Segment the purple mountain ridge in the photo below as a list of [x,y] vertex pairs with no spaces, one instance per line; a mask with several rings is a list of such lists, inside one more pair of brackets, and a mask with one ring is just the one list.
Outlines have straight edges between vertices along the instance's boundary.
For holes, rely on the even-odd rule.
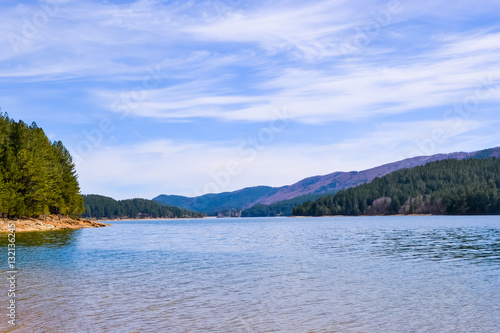
[[377,177],[381,177],[400,169],[424,165],[431,162],[448,159],[462,159],[478,157],[481,155],[482,158],[493,157],[500,157],[500,147],[496,147],[491,149],[473,152],[472,153],[462,152],[443,154],[438,154],[430,156],[423,156],[411,158],[383,165],[362,171],[340,172],[336,172],[321,176],[315,176],[304,179],[292,185],[282,187],[279,191],[272,195],[267,197],[263,197],[256,201],[255,204],[270,204],[280,201],[294,198],[302,195],[318,193],[323,193],[335,190],[345,189],[370,182]]
[[468,153],[460,152],[445,154],[438,154],[430,156],[421,156],[402,160],[361,171],[339,172],[306,178],[294,184],[277,188],[264,186],[245,188],[236,191],[216,194],[208,194],[193,198],[169,195],[161,195],[153,199],[159,202],[165,203],[199,211],[208,212],[220,211],[222,209],[243,209],[251,207],[257,204],[264,204],[268,205],[277,202],[290,199],[309,194],[320,194],[353,187],[370,182],[377,177],[381,177],[398,170],[424,165],[431,162],[448,159],[482,158],[495,157],[500,158],[500,147]]

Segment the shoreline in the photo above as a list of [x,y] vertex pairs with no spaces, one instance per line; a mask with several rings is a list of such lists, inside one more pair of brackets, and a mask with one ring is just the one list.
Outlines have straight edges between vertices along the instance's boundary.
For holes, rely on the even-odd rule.
[[110,226],[110,224],[106,223],[82,219],[75,219],[65,216],[49,215],[45,219],[37,218],[22,218],[13,220],[11,219],[0,219],[0,233],[10,233],[9,225],[15,222],[15,232],[45,231],[90,228],[96,228]]
[[378,215],[330,215],[310,216],[306,216],[308,215],[302,216],[303,215],[297,216],[292,215],[290,216],[285,216],[288,217],[294,218],[303,217],[395,217],[402,216],[400,217],[407,216],[469,216],[467,215],[456,215],[436,214],[422,214],[416,213],[414,214],[398,214]]
[[204,216],[206,217],[201,217],[197,218],[193,217],[173,218],[133,218],[113,219],[98,219],[92,218],[92,220],[91,221],[108,222],[131,221],[140,221],[145,220],[143,221],[150,220],[198,220],[207,219],[218,218],[214,216]]
[[[44,219],[38,218],[4,219],[5,218],[0,219],[0,234],[12,233],[8,226],[15,222],[15,232],[49,231],[56,230],[63,230],[89,228],[97,228],[111,226],[113,222],[127,221],[168,220],[191,220],[218,219],[214,216],[207,216],[199,218],[167,218],[121,219],[105,219],[101,220],[91,219],[76,219],[63,216],[52,215],[47,217]],[[304,216],[273,216],[279,218],[324,217],[372,217],[376,216],[383,217],[421,216],[461,216],[459,215],[420,214],[395,214],[391,215],[361,215],[357,216],[345,215]]]

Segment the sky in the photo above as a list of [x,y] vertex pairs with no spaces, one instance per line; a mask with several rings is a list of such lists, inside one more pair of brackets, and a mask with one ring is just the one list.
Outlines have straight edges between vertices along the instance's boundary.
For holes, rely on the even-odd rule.
[[291,184],[307,177],[341,171],[362,170],[409,157],[459,151],[471,151],[500,146],[500,2],[488,0],[418,0],[245,1],[241,0],[145,1],[20,1],[0,0],[0,108],[12,118],[41,126],[52,141],[61,140],[73,156],[83,194],[99,194],[121,199],[140,197],[150,199],[160,194],[173,194],[189,196],[230,191],[257,185],[281,186]]

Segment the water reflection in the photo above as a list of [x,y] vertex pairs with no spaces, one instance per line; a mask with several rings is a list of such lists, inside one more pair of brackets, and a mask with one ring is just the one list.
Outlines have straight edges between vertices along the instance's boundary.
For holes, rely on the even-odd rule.
[[382,218],[231,219],[203,221],[144,221],[116,223],[113,227],[72,231],[19,233],[19,310],[21,327],[14,332],[440,332],[500,332],[499,276],[500,226],[497,220],[468,217],[457,225],[456,221],[439,217],[428,217],[420,219]]
[[[16,243],[15,241],[17,247],[38,247],[59,248],[72,245],[75,241],[78,230],[57,230],[53,231],[45,231],[23,232],[16,233]],[[7,237],[0,237],[0,247],[6,247],[8,243]]]
[[[73,271],[82,261],[82,255],[76,249],[76,244],[78,243],[81,230],[60,230],[54,231],[20,232],[16,234],[16,268],[26,274],[33,273],[40,274],[39,271],[48,271],[52,272],[63,271]],[[0,254],[7,251],[7,237],[0,237]]]
[[379,242],[374,246],[375,253],[379,255],[386,255],[397,258],[440,261],[460,259],[469,262],[483,263],[488,262],[500,262],[500,229],[454,228],[446,228],[448,229],[420,230],[399,230],[389,233]]
[[368,256],[385,257],[401,260],[428,260],[435,261],[458,260],[462,263],[481,263],[500,262],[500,229],[495,228],[381,228],[361,227],[363,228],[345,228],[328,230],[314,239],[309,239],[310,248],[322,254],[342,256],[349,255],[364,257]]

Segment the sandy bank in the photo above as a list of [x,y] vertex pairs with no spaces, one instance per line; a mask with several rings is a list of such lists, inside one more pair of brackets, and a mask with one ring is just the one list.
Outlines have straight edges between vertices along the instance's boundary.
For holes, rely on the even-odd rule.
[[75,219],[63,216],[59,218],[57,215],[46,216],[46,219],[36,218],[24,218],[16,220],[0,219],[0,232],[10,232],[9,227],[14,222],[16,226],[15,228],[16,232],[31,231],[63,230],[66,229],[94,228],[99,227],[109,226],[109,224],[81,219]]

